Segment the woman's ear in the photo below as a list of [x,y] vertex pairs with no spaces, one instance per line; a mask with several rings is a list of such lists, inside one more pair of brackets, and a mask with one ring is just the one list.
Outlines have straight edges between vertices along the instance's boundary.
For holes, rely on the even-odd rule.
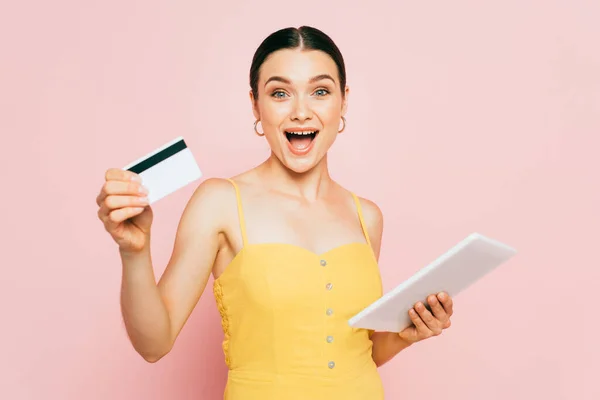
[[342,108],[341,113],[343,117],[346,113],[348,105],[348,99],[350,91],[350,89],[348,85],[346,85],[344,93],[343,103],[342,104]]
[[254,116],[256,120],[260,120],[260,112],[259,114],[257,99],[255,99],[254,94],[252,90],[250,90],[249,95],[251,102],[252,109]]

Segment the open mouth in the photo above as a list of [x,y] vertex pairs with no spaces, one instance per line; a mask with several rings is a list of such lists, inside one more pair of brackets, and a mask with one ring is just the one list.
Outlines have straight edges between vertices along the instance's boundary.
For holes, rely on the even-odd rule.
[[312,131],[285,131],[286,138],[290,144],[292,149],[298,152],[302,152],[309,149],[313,141],[320,131],[314,130]]

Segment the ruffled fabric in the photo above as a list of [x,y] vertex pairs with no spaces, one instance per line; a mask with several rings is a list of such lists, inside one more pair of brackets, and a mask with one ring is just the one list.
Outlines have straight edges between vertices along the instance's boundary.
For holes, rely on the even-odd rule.
[[224,334],[224,339],[222,343],[222,348],[224,353],[226,366],[230,367],[229,344],[230,335],[229,328],[229,320],[227,312],[223,300],[223,290],[221,285],[218,281],[213,284],[213,291],[215,298],[218,310],[220,314],[221,318],[221,323]]

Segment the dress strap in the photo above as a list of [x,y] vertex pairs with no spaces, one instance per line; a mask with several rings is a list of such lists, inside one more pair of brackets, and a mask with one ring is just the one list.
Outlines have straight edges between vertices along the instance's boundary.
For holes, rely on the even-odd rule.
[[355,193],[351,192],[355,202],[357,210],[360,223],[369,248],[372,248],[371,243],[366,225],[363,217],[362,208],[358,197]]
[[246,228],[241,199],[241,197],[238,185],[230,178],[226,178],[233,186],[235,190],[236,194],[238,213],[239,221],[240,225],[243,244],[244,248],[246,246],[247,242]]

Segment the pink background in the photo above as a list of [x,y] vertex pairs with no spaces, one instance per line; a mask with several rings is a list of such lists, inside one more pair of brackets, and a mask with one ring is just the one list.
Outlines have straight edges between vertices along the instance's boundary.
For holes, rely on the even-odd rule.
[[[0,131],[2,135],[2,254],[0,398],[8,400],[220,399],[226,375],[220,344],[222,333],[211,291],[206,291],[171,354],[156,364],[148,364],[135,354],[125,335],[119,309],[120,266],[116,248],[96,218],[95,198],[107,167],[119,167],[179,135],[185,136],[206,176],[231,176],[260,162],[269,154],[264,140],[253,134],[247,79],[252,54],[265,35],[284,26],[315,25],[331,35],[346,57],[351,93],[347,128],[330,153],[333,176],[357,192],[379,203],[387,220],[380,265],[387,291],[474,230],[518,247],[519,256],[456,298],[454,326],[442,336],[411,348],[381,369],[388,399],[600,399],[598,325],[599,242],[600,102],[600,3],[593,1],[528,1],[330,2],[313,1],[286,3],[279,1],[227,2],[89,1],[5,2],[0,8]],[[153,248],[156,274],[161,274],[170,252],[179,215],[193,189],[191,185],[155,205]]]

